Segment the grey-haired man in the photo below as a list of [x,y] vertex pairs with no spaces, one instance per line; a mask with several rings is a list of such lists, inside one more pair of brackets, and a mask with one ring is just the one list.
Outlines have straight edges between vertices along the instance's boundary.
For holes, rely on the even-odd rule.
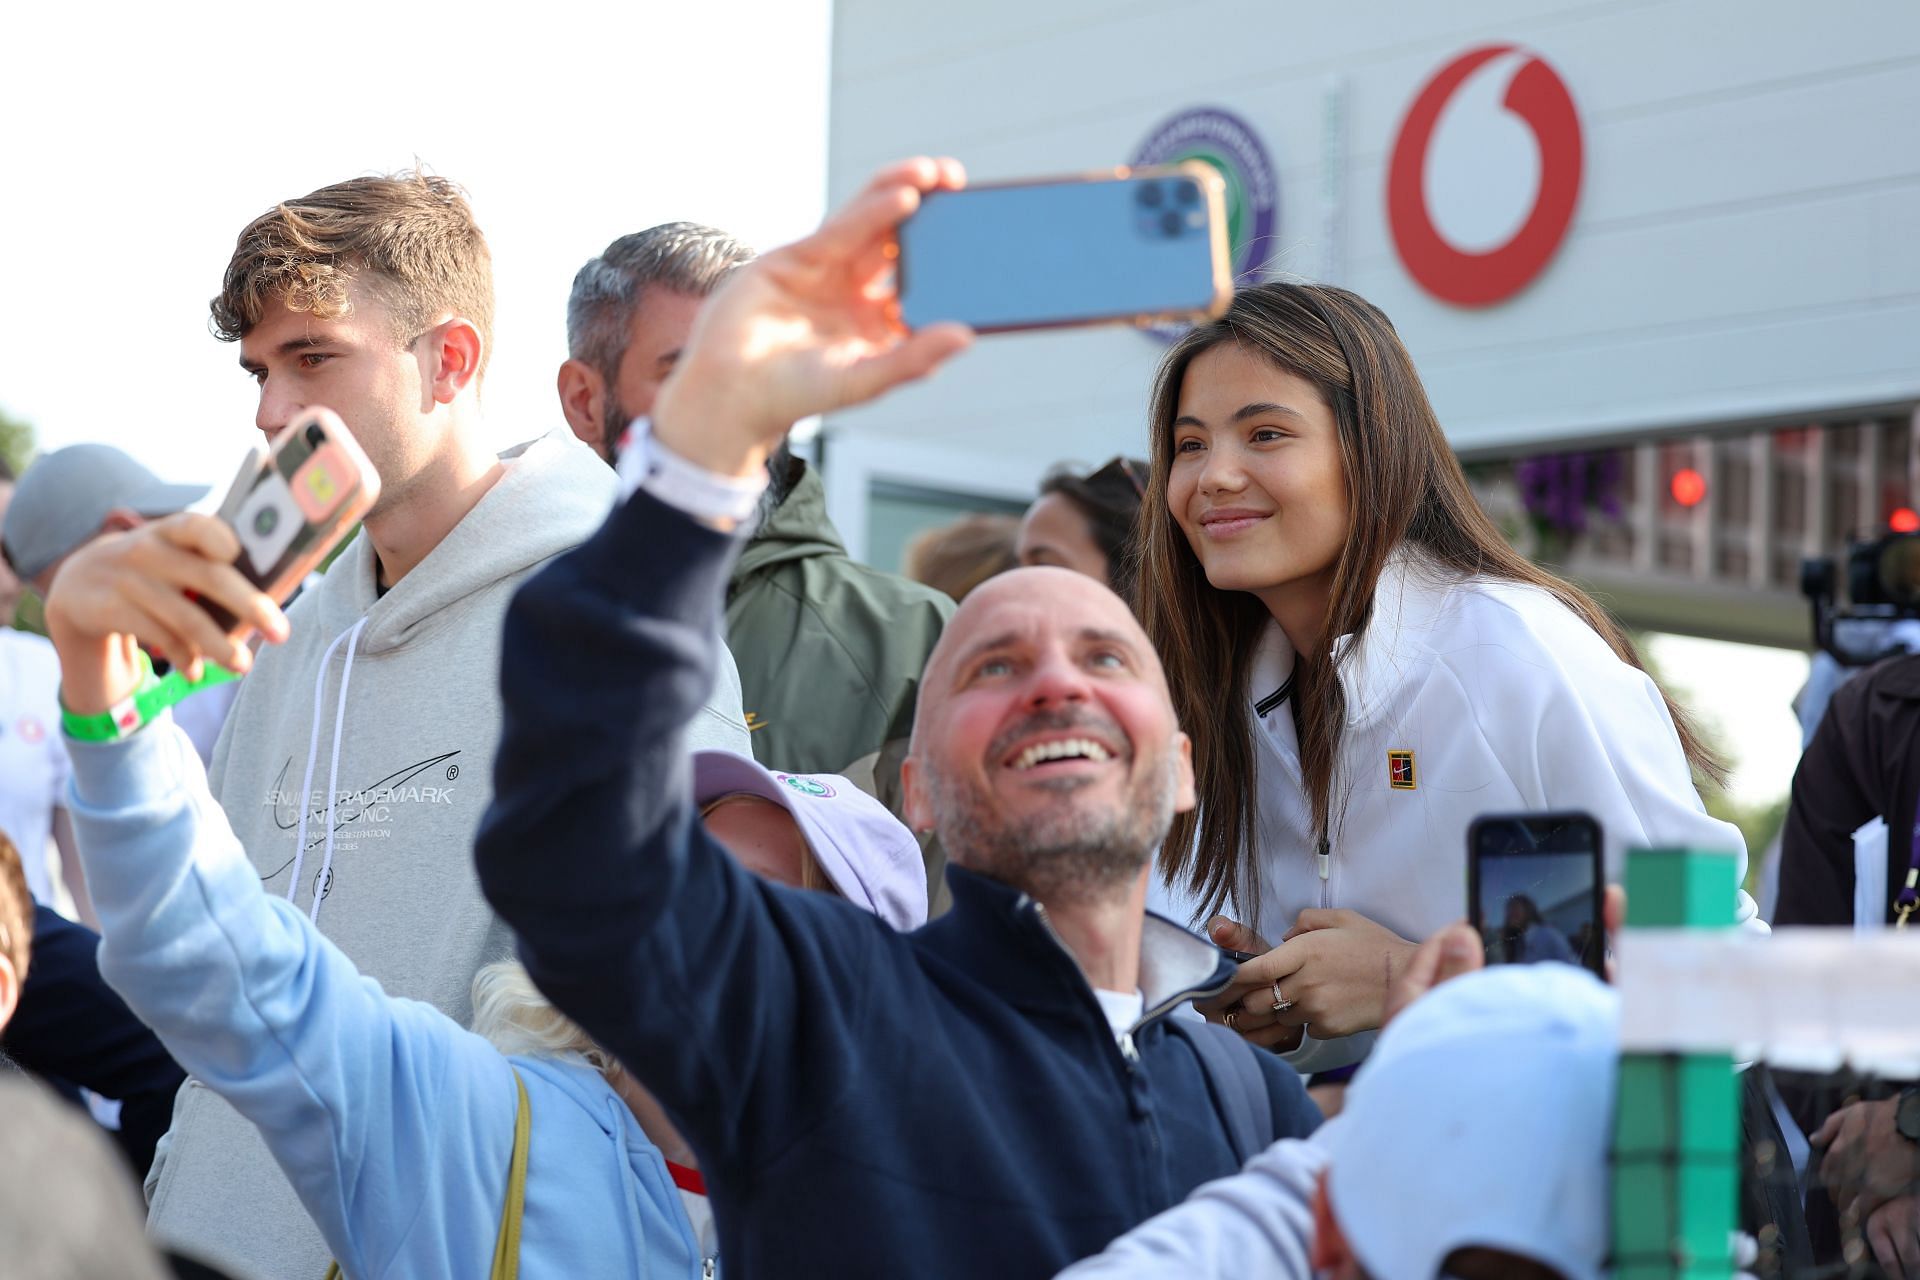
[[663,224],[618,238],[576,273],[569,299],[567,317],[569,358],[559,367],[558,388],[564,414],[575,435],[609,462],[614,461],[620,436],[635,418],[649,413],[660,386],[678,358],[701,304],[734,268],[752,259],[755,251],[722,231],[685,221]]
[[[738,664],[754,757],[769,767],[805,773],[838,773],[854,778],[898,815],[904,805],[899,779],[922,671],[954,605],[939,591],[853,561],[828,516],[821,477],[782,442],[767,459],[768,487],[760,503],[755,531],[734,570],[726,599],[726,641]],[[686,344],[701,304],[754,251],[724,232],[689,222],[672,222],[623,236],[579,270],[568,306],[569,357],[558,373],[562,408],[575,434],[612,463],[621,437],[634,419],[651,413],[655,396]],[[925,853],[936,914],[947,905],[940,850],[930,839]]]

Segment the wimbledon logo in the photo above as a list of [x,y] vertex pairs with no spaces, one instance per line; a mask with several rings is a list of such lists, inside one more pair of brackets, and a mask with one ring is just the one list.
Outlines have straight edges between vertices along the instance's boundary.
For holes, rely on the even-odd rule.
[[[1213,167],[1224,178],[1231,265],[1236,285],[1259,283],[1264,277],[1264,269],[1275,254],[1278,190],[1276,173],[1266,146],[1243,118],[1218,108],[1196,108],[1178,113],[1159,123],[1133,153],[1129,163],[1135,167],[1170,164],[1196,159]],[[1179,331],[1155,328],[1154,334],[1169,340]]]

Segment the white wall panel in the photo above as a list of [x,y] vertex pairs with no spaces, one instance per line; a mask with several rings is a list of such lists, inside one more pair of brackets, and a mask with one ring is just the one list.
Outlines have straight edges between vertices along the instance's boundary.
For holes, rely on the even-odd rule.
[[[1322,105],[1336,78],[1345,89],[1344,282],[1381,304],[1408,340],[1456,444],[1472,451],[1920,399],[1920,4],[1877,2],[1818,7],[1793,0],[1622,0],[1548,4],[1524,0],[1349,5],[1050,3],[992,0],[923,6],[843,0],[836,6],[830,185],[837,200],[882,161],[924,150],[958,153],[980,177],[1081,170],[1121,161],[1156,122],[1178,109],[1215,104],[1246,117],[1271,150],[1281,190],[1278,269],[1312,275],[1322,262]],[[1555,259],[1529,287],[1500,306],[1462,311],[1423,294],[1391,249],[1384,215],[1384,166],[1395,129],[1418,87],[1456,53],[1490,40],[1539,50],[1566,80],[1581,115],[1587,165],[1576,221]],[[1037,475],[1057,457],[1096,461],[1123,447],[1140,451],[1145,387],[1159,348],[1136,333],[1110,332],[989,340],[936,383],[831,423],[843,458],[881,440],[994,450],[1009,474]]]

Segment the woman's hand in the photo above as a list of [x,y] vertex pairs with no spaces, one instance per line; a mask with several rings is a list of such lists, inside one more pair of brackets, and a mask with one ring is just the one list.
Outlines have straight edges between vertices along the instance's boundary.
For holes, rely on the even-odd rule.
[[1485,967],[1485,952],[1480,937],[1466,921],[1460,921],[1431,936],[1417,947],[1411,961],[1389,993],[1382,1022],[1383,1027],[1407,1007],[1442,983]]
[[[1317,1038],[1333,1038],[1379,1027],[1384,1021],[1389,993],[1410,962],[1417,946],[1352,910],[1303,910],[1278,947],[1242,965],[1225,997],[1239,1001],[1236,1023],[1240,1029],[1284,1028],[1293,1033],[1310,1024]],[[1247,1035],[1257,1043],[1285,1043],[1279,1032],[1268,1039]]]
[[971,343],[971,331],[960,324],[935,324],[910,334],[899,325],[894,273],[897,227],[918,208],[924,193],[964,186],[964,173],[957,161],[922,157],[882,170],[867,187],[807,238],[765,255],[738,270],[702,308],[682,356],[660,392],[653,413],[654,438],[690,462],[722,474],[753,476],[794,423],[807,416],[865,402],[904,382],[923,377]]
[[1270,944],[1248,927],[1223,915],[1216,915],[1207,922],[1206,933],[1221,948],[1255,955],[1257,960],[1242,963],[1229,987],[1211,1000],[1195,1002],[1195,1007],[1210,1021],[1226,1026],[1257,1046],[1285,1051],[1297,1047],[1302,1036],[1299,1025],[1281,1025],[1271,1011],[1271,998],[1256,1010],[1247,1006],[1260,1004],[1257,999],[1248,1000],[1247,995],[1257,980],[1244,978],[1251,966],[1263,960],[1272,949]]
[[246,627],[277,643],[287,637],[287,622],[277,605],[231,566],[241,550],[236,536],[226,524],[206,516],[184,513],[146,523],[135,529],[101,536],[72,555],[61,567],[46,604],[45,621],[61,662],[61,699],[67,709],[82,716],[103,713],[133,692],[139,679],[138,647],[167,659],[194,680],[209,660],[243,674],[253,659],[246,645],[225,634],[194,597],[220,604]]

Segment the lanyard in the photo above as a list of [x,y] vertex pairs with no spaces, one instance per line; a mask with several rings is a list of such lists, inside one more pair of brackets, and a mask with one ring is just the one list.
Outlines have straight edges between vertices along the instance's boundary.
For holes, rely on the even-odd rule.
[[1920,907],[1920,815],[1917,815],[1910,842],[1910,859],[1904,883],[1894,902],[1896,917],[1896,928],[1904,929],[1911,914]]

